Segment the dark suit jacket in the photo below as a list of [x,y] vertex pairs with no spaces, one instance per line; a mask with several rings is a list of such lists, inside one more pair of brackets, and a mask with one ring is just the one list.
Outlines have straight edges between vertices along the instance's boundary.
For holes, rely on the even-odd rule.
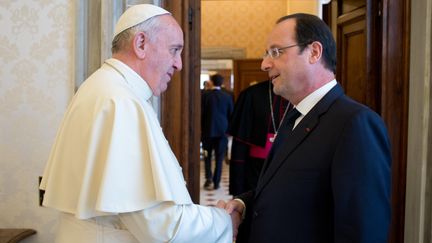
[[341,87],[337,85],[319,101],[315,107],[303,118],[290,135],[274,153],[273,159],[264,165],[268,169],[262,170],[256,191],[243,194],[239,197],[247,204],[246,211],[249,216],[243,227],[250,223],[249,242],[325,243],[329,242],[346,243],[361,242],[366,243],[387,242],[390,220],[390,188],[391,160],[389,140],[386,129],[381,119],[375,112],[345,96]]
[[233,109],[233,100],[229,94],[221,90],[213,89],[214,90],[203,91],[201,99],[201,128],[202,134],[200,135],[204,138],[219,137],[225,136],[227,131],[228,126],[228,122]]

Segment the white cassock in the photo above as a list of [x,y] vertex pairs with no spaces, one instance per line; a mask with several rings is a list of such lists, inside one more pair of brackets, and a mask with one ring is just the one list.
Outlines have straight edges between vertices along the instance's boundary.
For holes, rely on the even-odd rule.
[[195,242],[200,243],[223,242],[232,242],[232,228],[230,216],[223,209],[194,205],[187,190],[181,168],[168,143],[164,136],[156,115],[148,100],[152,95],[152,91],[144,80],[125,64],[115,59],[108,59],[103,66],[88,78],[82,85],[69,106],[59,130],[45,169],[40,188],[45,190],[43,205],[62,211],[57,238],[57,242],[123,242]]

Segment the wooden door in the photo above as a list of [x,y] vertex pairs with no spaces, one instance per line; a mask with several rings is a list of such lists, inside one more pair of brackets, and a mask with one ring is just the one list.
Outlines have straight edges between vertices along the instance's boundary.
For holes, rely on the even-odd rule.
[[268,73],[261,70],[261,65],[262,59],[242,59],[238,60],[234,60],[233,64],[234,82],[234,94],[235,100],[241,91],[248,87],[256,82],[260,82],[263,81],[268,80]]
[[[347,95],[360,102],[370,107],[378,113],[381,113],[380,106],[380,89],[381,81],[379,76],[380,64],[381,54],[375,50],[381,50],[381,43],[380,36],[376,35],[376,31],[371,31],[380,25],[380,19],[370,17],[377,14],[372,12],[372,8],[369,8],[364,0],[360,0],[353,4],[354,1],[350,1],[352,5],[346,6],[346,2],[339,2],[337,21],[337,48],[338,52],[337,79],[344,88]],[[370,4],[376,4],[376,1]]]
[[387,126],[392,146],[392,188],[391,193],[392,217],[389,242],[403,242],[404,223],[406,170],[408,93],[409,53],[409,0],[394,0],[390,1],[382,0],[338,0],[325,7],[323,15],[336,37],[338,57],[337,72],[337,79],[349,96],[370,107],[382,116]]

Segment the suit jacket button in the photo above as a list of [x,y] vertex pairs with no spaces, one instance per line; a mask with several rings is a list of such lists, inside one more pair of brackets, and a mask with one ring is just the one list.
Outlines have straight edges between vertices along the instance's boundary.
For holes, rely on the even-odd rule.
[[258,212],[256,211],[254,211],[253,214],[253,218],[256,218],[258,216]]

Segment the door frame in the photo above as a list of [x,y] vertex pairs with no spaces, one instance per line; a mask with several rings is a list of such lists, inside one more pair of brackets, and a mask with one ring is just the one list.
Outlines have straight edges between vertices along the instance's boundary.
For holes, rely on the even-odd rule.
[[183,67],[182,71],[174,76],[166,92],[161,95],[161,124],[167,139],[182,168],[189,192],[194,203],[199,203],[200,187],[200,133],[201,129],[200,120],[200,73],[201,65],[200,44],[201,13],[200,8],[201,4],[201,0],[182,0],[176,1],[164,0],[161,5],[172,13],[182,28],[184,33],[184,46],[182,58],[183,63]]

